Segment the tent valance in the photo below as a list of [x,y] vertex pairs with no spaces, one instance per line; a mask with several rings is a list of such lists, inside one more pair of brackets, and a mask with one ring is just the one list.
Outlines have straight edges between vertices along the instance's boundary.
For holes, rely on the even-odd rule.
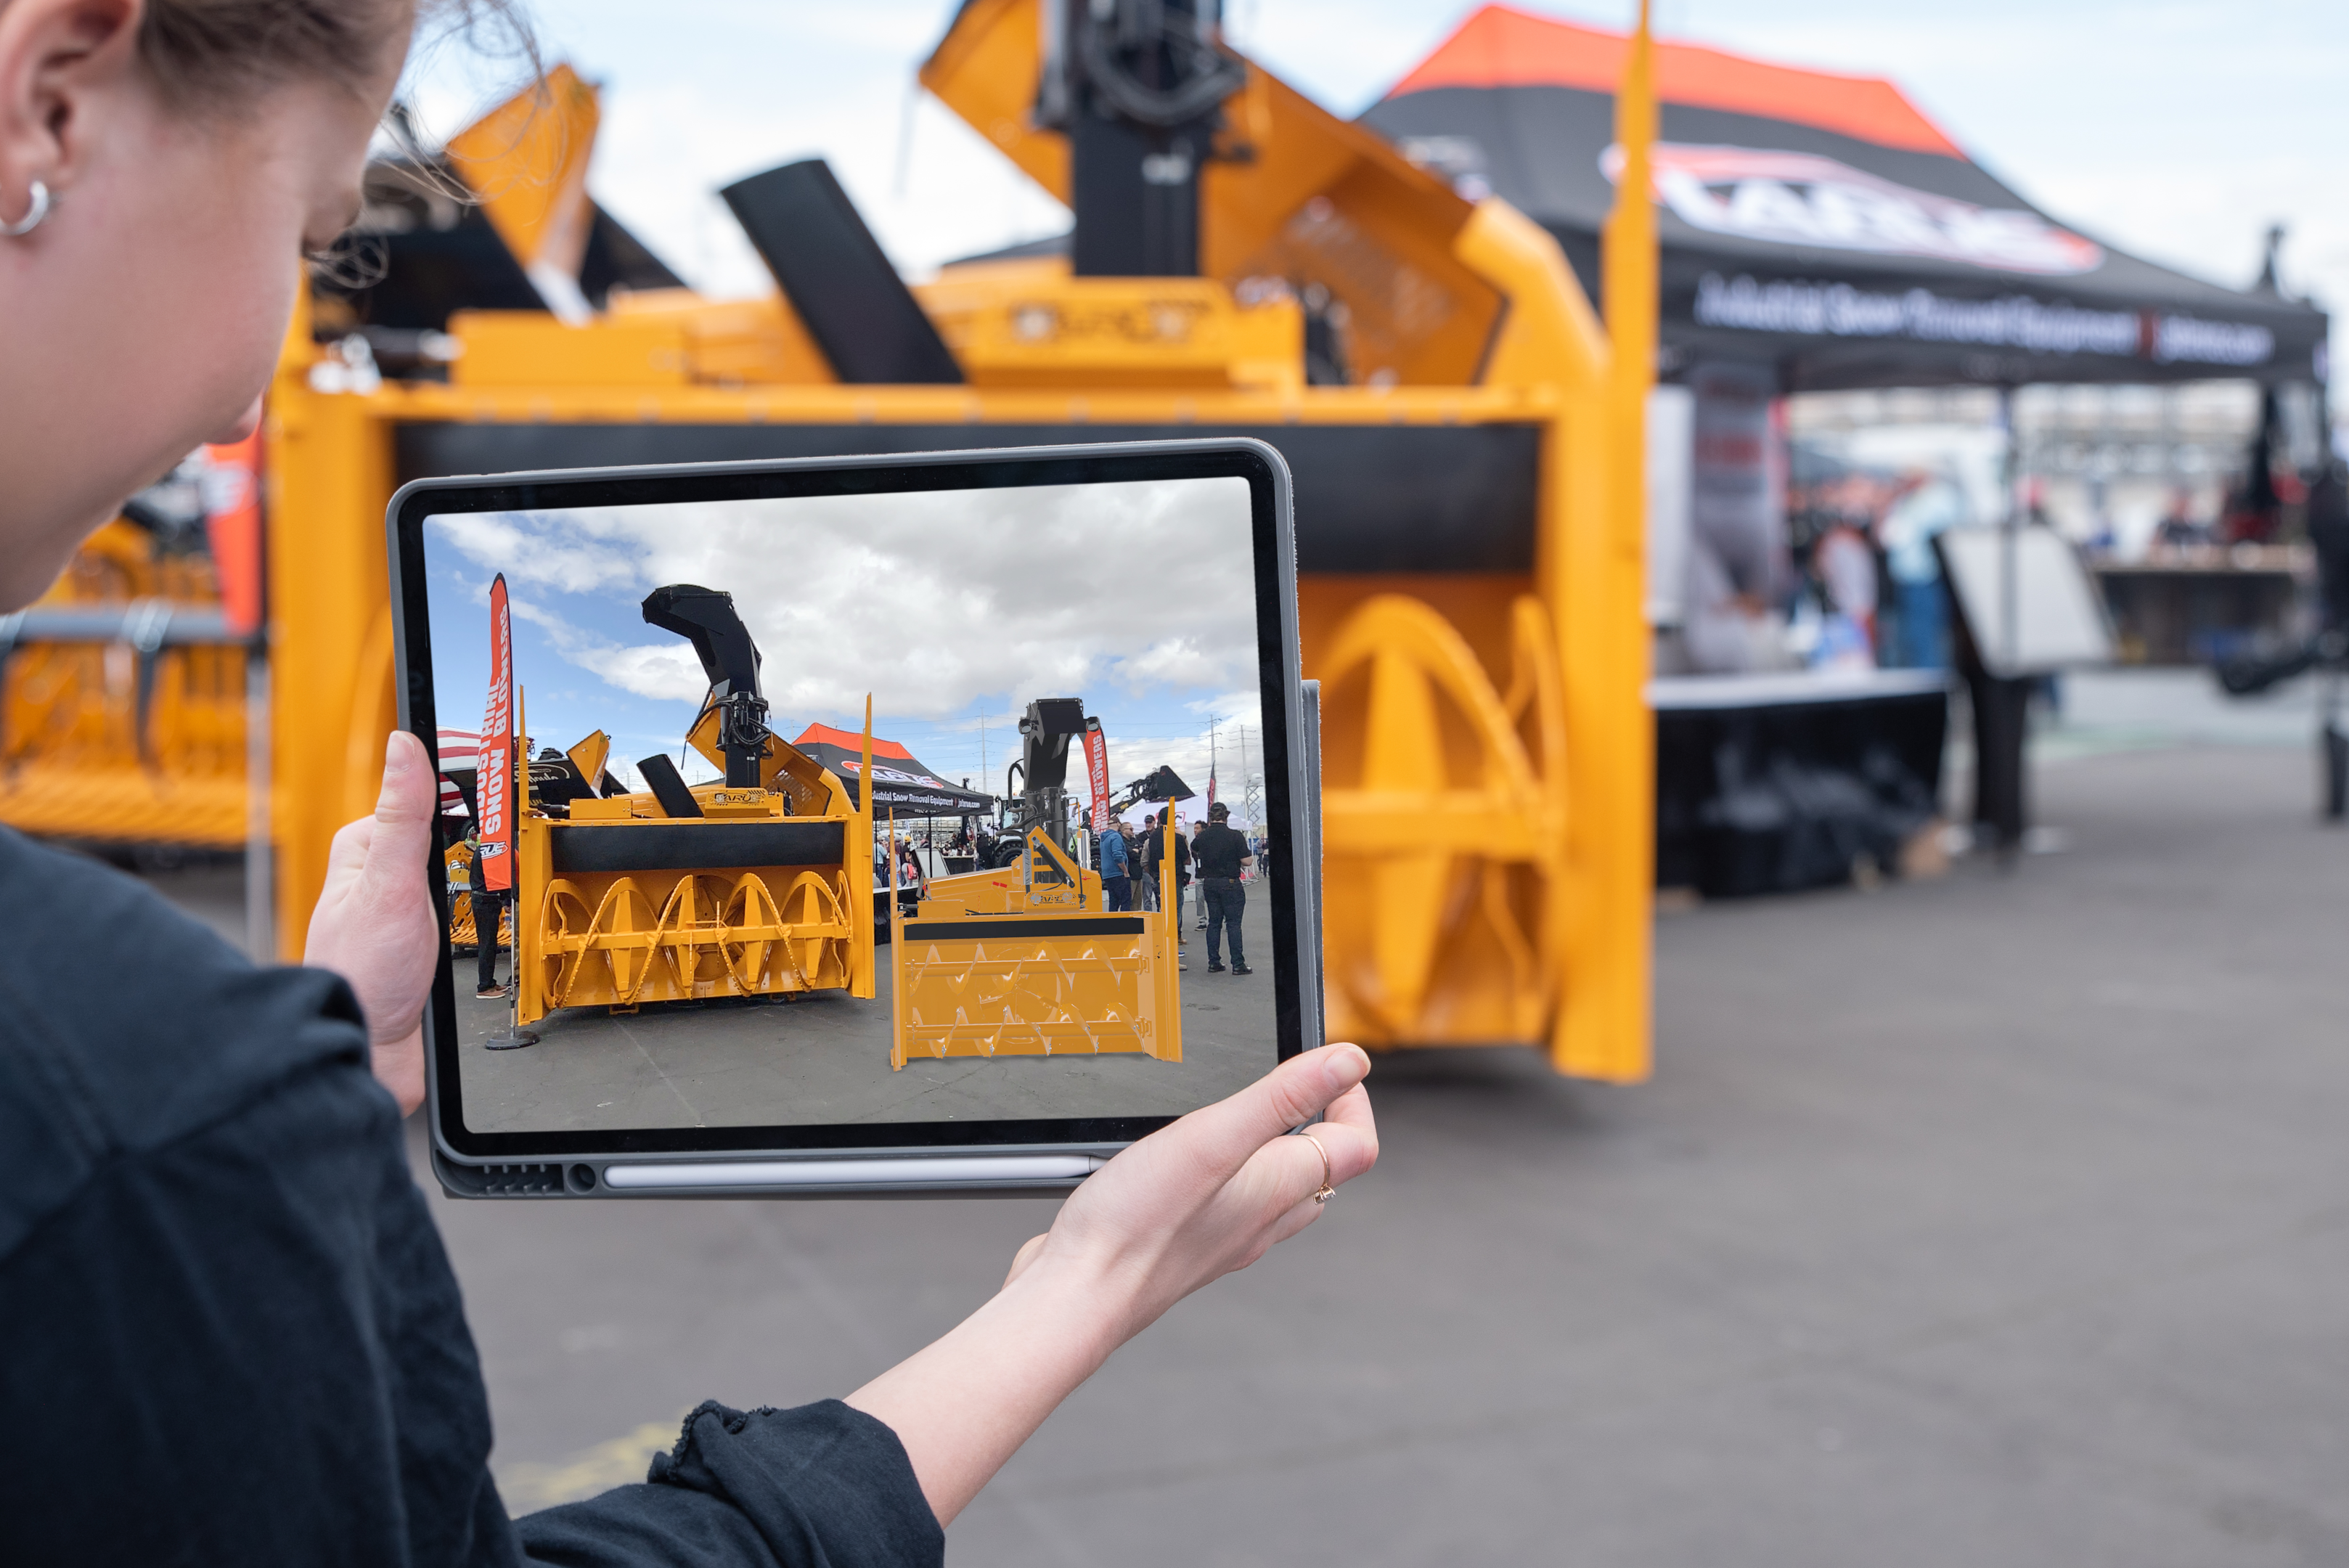
[[[1983,171],[1889,81],[1785,67],[1690,45],[1659,44],[1655,54],[1661,126],[1652,174],[1661,249],[1661,339],[1671,358],[1771,359],[1787,389],[1965,382],[2158,381],[2243,375],[2271,381],[2323,379],[2325,314],[2272,291],[2224,288],[2128,254],[2057,222]],[[1551,230],[1595,299],[1599,289],[1599,233],[1614,198],[1613,93],[1627,46],[1622,36],[1490,5],[1478,11],[1362,118],[1470,193],[1496,192]]]
[[[875,818],[885,818],[893,812],[900,819],[989,813],[993,810],[993,797],[948,782],[933,773],[903,745],[875,737],[873,744]],[[791,744],[841,777],[853,800],[862,805],[862,734],[811,723]]]

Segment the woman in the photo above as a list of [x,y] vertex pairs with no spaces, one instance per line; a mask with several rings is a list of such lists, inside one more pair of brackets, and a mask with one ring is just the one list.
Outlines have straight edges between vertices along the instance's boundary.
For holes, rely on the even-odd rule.
[[[1319,1215],[1315,1191],[1368,1169],[1377,1153],[1357,1048],[1314,1051],[1126,1152],[1086,1184],[1013,1260],[1003,1288],[950,1334],[838,1403],[747,1414],[705,1405],[646,1484],[510,1522],[489,1480],[487,1406],[453,1278],[406,1164],[398,1121],[422,1099],[420,1020],[440,940],[426,894],[435,784],[419,743],[392,735],[377,813],[339,834],[302,969],[257,970],[127,878],[0,832],[0,895],[16,919],[0,966],[0,1556],[32,1563],[375,1563],[937,1562],[943,1529],[1064,1396],[1182,1295],[1251,1261]],[[357,211],[360,166],[416,22],[408,0],[0,0],[0,611],[29,603],[121,500],[196,444],[251,431],[293,302],[298,253],[326,247]],[[1326,1108],[1316,1142],[1280,1135]]]

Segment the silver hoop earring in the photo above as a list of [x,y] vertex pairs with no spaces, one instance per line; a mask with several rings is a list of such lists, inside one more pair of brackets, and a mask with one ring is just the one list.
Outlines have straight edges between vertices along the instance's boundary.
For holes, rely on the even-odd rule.
[[31,182],[27,211],[16,223],[0,227],[0,236],[13,238],[26,235],[39,226],[49,213],[51,202],[50,193],[44,182],[36,178]]

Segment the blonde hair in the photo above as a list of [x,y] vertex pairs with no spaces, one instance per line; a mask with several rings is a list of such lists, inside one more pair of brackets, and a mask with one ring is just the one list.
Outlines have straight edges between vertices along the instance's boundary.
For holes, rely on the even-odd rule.
[[[229,108],[255,91],[312,78],[357,85],[369,78],[411,11],[401,0],[147,0],[138,44],[142,62],[168,98],[189,108]],[[416,24],[430,22],[463,34],[492,33],[535,64],[535,50],[518,0],[419,0],[413,8]]]

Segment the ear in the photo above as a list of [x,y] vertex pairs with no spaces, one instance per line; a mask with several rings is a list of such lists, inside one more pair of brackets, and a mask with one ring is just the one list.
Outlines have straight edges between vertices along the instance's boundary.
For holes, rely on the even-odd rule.
[[68,189],[88,165],[108,99],[119,101],[138,67],[138,37],[144,10],[143,0],[7,0],[0,5],[0,216],[13,216],[25,203],[31,182],[39,179],[55,193]]

